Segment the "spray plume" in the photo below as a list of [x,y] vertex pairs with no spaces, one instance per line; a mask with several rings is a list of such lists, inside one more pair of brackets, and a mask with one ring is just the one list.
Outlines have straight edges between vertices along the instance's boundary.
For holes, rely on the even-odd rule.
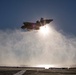
[[4,31],[0,30],[0,65],[3,66],[19,66],[23,65],[34,66],[41,64],[51,64],[63,66],[69,66],[76,65],[75,62],[76,64],[76,37],[68,37],[64,35],[60,32],[56,30],[53,27],[51,32],[50,30],[50,33],[45,36],[44,37],[41,33],[40,35],[40,32],[36,31],[25,32],[20,30],[16,30],[12,31],[13,30],[8,30]]

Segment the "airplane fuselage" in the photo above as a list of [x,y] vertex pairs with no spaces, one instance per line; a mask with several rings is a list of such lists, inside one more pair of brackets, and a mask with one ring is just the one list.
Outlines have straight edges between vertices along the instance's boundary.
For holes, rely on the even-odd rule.
[[22,23],[25,25],[21,26],[22,29],[29,29],[32,30],[30,29],[39,30],[40,28],[40,27],[50,23],[50,22],[54,20],[52,19],[45,19],[44,21],[42,17],[42,20],[38,21],[35,22],[37,23],[26,22]]

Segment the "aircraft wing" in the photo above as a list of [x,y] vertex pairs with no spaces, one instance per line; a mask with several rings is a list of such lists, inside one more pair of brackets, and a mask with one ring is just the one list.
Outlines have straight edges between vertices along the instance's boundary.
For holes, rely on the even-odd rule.
[[24,25],[28,24],[32,25],[37,23],[29,22],[23,22]]
[[27,28],[28,29],[33,29],[36,24],[37,23],[27,22],[23,22],[23,26],[20,28],[25,29]]
[[42,18],[41,17],[40,22],[42,25],[48,24],[52,21],[54,20],[52,19],[44,19]]

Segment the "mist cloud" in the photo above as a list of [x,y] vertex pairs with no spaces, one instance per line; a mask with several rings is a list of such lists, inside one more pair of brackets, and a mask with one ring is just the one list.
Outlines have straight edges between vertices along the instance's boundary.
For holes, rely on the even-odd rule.
[[39,35],[41,34],[37,32],[39,31],[33,31],[27,32],[20,30],[16,29],[18,30],[8,30],[4,31],[0,30],[0,65],[11,66],[16,66],[25,65],[32,66],[32,65],[34,66],[40,64],[53,64],[66,66],[66,65],[70,66],[71,65],[75,65],[76,61],[76,38],[74,35],[73,38],[70,34],[70,37],[64,35],[60,32],[55,30],[54,28],[53,31],[53,32],[48,34],[48,35],[45,36],[41,35]]

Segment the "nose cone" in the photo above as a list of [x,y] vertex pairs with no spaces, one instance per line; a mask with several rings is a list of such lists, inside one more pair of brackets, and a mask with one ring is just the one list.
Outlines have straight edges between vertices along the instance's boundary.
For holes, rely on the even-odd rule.
[[53,19],[49,19],[45,21],[47,22],[45,23],[51,23],[49,22],[53,21]]

